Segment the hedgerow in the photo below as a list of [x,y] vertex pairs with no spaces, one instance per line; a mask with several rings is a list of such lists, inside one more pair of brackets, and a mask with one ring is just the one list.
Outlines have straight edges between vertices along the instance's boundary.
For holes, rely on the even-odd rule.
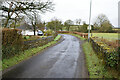
[[118,48],[120,47],[116,48],[112,47],[113,46],[108,46],[108,45],[101,41],[99,40],[101,39],[95,38],[91,38],[91,41],[93,48],[96,52],[99,57],[102,58],[106,66],[117,69],[118,70],[120,70],[119,67],[120,67],[119,62],[120,64],[120,58],[119,60],[120,53],[119,55],[120,52]]
[[17,54],[20,52],[23,46],[23,45],[22,41],[23,43],[22,38],[21,31],[17,29],[9,29],[5,28],[3,29],[2,30],[2,57],[4,58],[8,58]]

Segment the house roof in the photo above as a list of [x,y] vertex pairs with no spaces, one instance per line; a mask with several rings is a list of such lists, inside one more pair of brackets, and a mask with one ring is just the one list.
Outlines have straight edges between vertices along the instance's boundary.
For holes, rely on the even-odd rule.
[[33,27],[31,25],[24,23],[26,24],[24,24],[19,27],[17,27],[17,29],[26,30],[33,30]]

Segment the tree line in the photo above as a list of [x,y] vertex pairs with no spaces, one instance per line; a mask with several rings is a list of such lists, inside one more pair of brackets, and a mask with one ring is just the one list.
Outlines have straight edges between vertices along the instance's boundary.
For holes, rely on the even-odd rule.
[[[64,31],[62,30],[72,31],[71,28],[74,27],[72,28],[77,28],[75,31],[87,33],[88,32],[87,27],[88,29],[88,24],[84,21],[80,20],[82,19],[77,19],[73,21],[69,19],[64,22],[60,21],[62,20],[57,19],[53,19],[49,22],[48,22],[46,26],[51,29],[54,30],[59,30]],[[105,14],[101,14],[97,16],[94,22],[95,23],[91,25],[92,29],[92,31],[97,32],[114,32],[113,29],[114,27],[110,22],[108,18]]]
[[[86,22],[81,20],[82,19],[77,19],[73,21],[69,19],[64,22],[59,19],[56,18],[51,20],[52,21],[47,22],[43,21],[43,22],[41,21],[40,14],[43,14],[49,11],[54,11],[54,6],[53,2],[49,0],[47,1],[38,0],[24,1],[19,1],[17,0],[11,1],[3,0],[5,1],[0,1],[0,12],[1,10],[2,14],[0,14],[0,16],[2,20],[3,27],[12,27],[16,28],[18,25],[19,27],[21,22],[26,22],[27,24],[31,24],[34,30],[34,35],[36,30],[36,25],[39,28],[44,28],[45,26],[50,29],[56,31],[60,31],[58,30],[64,31],[62,30],[71,31],[71,28],[76,28],[75,31],[87,33],[89,31],[87,30],[88,24]],[[96,32],[113,32],[112,27],[113,29],[113,25],[110,22],[107,16],[103,14],[101,14],[96,17],[96,18],[94,22],[95,23],[90,26],[92,26],[92,30]]]

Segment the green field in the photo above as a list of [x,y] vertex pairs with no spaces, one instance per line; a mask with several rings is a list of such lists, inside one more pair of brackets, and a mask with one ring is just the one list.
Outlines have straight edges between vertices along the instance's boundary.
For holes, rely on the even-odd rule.
[[92,37],[97,37],[106,39],[111,40],[118,40],[119,39],[120,41],[120,33],[118,36],[118,33],[92,33]]

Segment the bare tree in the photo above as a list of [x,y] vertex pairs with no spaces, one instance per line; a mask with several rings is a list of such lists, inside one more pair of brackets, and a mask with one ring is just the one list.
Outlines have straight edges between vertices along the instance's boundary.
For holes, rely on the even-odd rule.
[[35,34],[36,30],[36,26],[40,21],[38,19],[38,14],[35,12],[32,13],[27,13],[27,16],[25,16],[29,19],[27,20],[28,22],[26,23],[30,23],[32,25],[34,33],[34,37],[36,33]]
[[76,19],[76,23],[78,26],[78,32],[80,29],[81,19]]
[[19,15],[24,14],[25,14],[30,11],[31,12],[37,11],[43,13],[45,13],[47,11],[51,11],[55,8],[53,6],[54,4],[50,1],[45,1],[47,2],[43,1],[39,0],[40,1],[35,0],[27,1],[20,1],[16,0],[12,1],[6,1],[8,0],[1,2],[0,1],[1,6],[0,4],[0,9],[2,12],[1,16],[5,18],[6,18],[6,22],[4,26],[5,27],[7,27],[7,25],[10,19],[17,20],[15,19],[19,17]]
[[102,25],[105,21],[109,21],[107,16],[103,14],[102,14],[98,15],[98,16],[95,21],[94,23],[96,24],[96,27],[102,27]]
[[98,16],[95,21],[94,24],[95,27],[99,27],[99,31],[104,32],[108,32],[112,31],[112,27],[113,27],[109,20],[107,16],[103,14],[102,14],[98,15]]

